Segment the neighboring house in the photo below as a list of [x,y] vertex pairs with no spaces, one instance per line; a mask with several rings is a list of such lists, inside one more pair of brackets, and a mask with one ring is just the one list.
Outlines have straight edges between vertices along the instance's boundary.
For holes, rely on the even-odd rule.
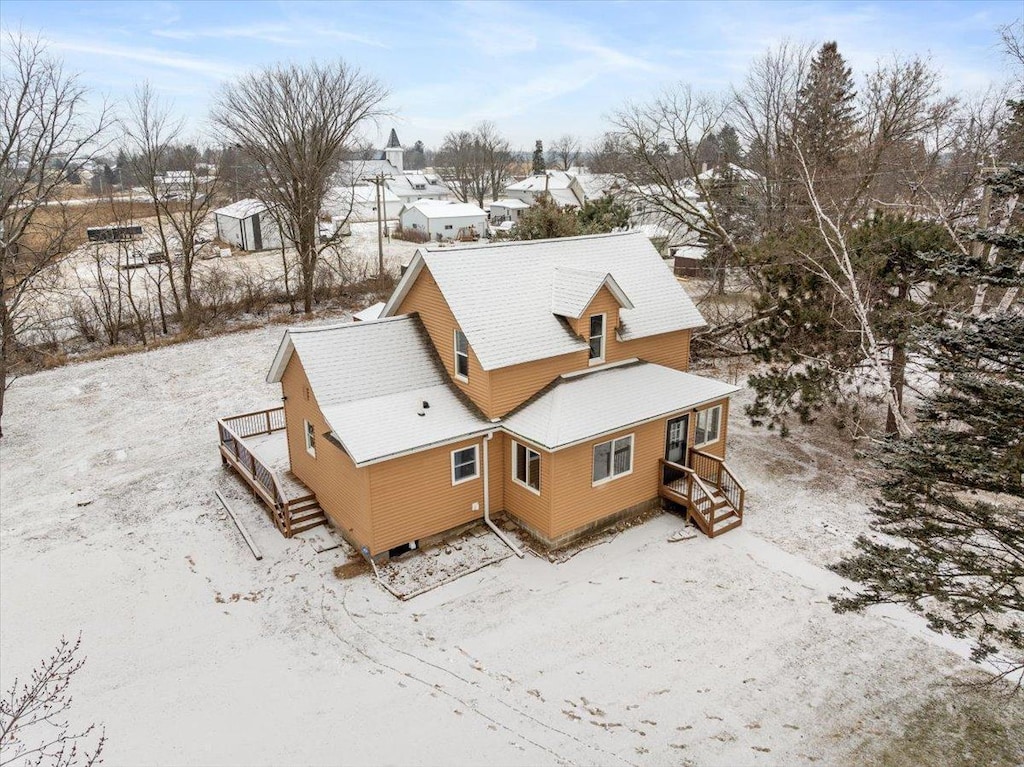
[[395,132],[392,128],[387,145],[375,159],[346,161],[341,163],[338,174],[339,181],[342,186],[364,183],[375,177],[383,177],[387,187],[403,204],[422,199],[448,199],[453,195],[438,174],[426,171],[404,171],[404,151]]
[[541,194],[548,193],[559,206],[578,208],[582,207],[586,199],[586,195],[582,186],[574,175],[563,171],[555,170],[549,170],[542,174],[535,174],[519,182],[507,186],[504,193],[506,197],[517,199],[532,205]]
[[386,181],[388,189],[405,203],[411,202],[422,199],[441,200],[447,200],[453,196],[451,191],[444,183],[439,175],[423,171],[425,172],[407,172]]
[[[383,559],[458,527],[502,514],[547,546],[559,546],[619,519],[659,507],[664,499],[680,505],[705,533],[714,536],[740,524],[745,493],[725,462],[729,397],[738,387],[687,372],[691,332],[706,323],[647,239],[635,233],[419,250],[376,320],[286,331],[266,380],[282,384],[283,409],[221,420],[221,456],[242,474],[278,517],[289,512],[277,481],[257,469],[242,428],[258,435],[284,429],[290,462],[304,515],[313,496],[333,525],[366,556]],[[285,534],[302,528],[284,520]]]
[[[341,186],[331,188],[325,198],[323,212],[334,218],[343,220],[347,217],[349,223],[377,221],[378,194],[376,184],[360,184],[351,187]],[[397,219],[404,202],[384,184],[380,191],[382,202],[382,220]]]
[[523,211],[529,209],[530,204],[519,199],[510,198],[506,198],[491,202],[489,213],[490,222],[496,225],[505,222],[518,223],[519,218]]
[[241,250],[256,251],[281,247],[282,238],[279,226],[262,201],[250,198],[241,200],[213,211],[217,238]]
[[707,250],[705,246],[698,244],[683,244],[669,246],[669,253],[673,260],[673,271],[677,276],[698,278],[707,276],[706,258]]
[[404,206],[399,216],[401,228],[424,232],[432,240],[476,239],[486,234],[487,215],[485,211],[473,204],[449,201],[421,200]]

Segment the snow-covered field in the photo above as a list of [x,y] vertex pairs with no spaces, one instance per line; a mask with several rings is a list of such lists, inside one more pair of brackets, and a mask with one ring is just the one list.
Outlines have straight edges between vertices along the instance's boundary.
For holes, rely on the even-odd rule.
[[[898,611],[836,616],[826,599],[842,582],[824,568],[866,527],[866,494],[844,449],[799,433],[788,443],[744,424],[740,406],[733,408],[730,463],[749,485],[745,526],[720,538],[668,543],[681,521],[667,513],[557,565],[536,557],[511,557],[404,603],[387,593],[368,574],[341,581],[332,570],[344,561],[344,548],[318,554],[310,543],[283,540],[216,455],[215,417],[276,404],[280,392],[262,381],[282,330],[267,328],[44,372],[20,379],[9,392],[0,453],[0,684],[5,688],[48,653],[60,635],[82,635],[88,662],[74,684],[73,721],[105,724],[109,765],[453,764],[752,765],[941,763],[956,750],[955,737],[942,735],[905,761],[891,760],[926,709],[948,717],[964,694],[949,683],[973,673],[957,645],[930,634]],[[228,496],[265,555],[257,563],[214,497],[217,488]],[[1024,759],[1020,730],[996,729],[1000,751]]]

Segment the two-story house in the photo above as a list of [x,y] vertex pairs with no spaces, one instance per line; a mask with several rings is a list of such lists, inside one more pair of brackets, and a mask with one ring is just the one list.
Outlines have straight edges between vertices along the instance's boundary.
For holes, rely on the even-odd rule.
[[688,373],[690,334],[705,321],[646,237],[631,233],[418,251],[376,320],[286,331],[267,379],[281,385],[290,472],[312,492],[329,521],[353,544],[376,557],[481,518],[505,515],[546,545],[557,546],[622,517],[652,509],[666,499],[680,505],[711,536],[741,523],[744,490],[725,464],[729,399],[737,386]]

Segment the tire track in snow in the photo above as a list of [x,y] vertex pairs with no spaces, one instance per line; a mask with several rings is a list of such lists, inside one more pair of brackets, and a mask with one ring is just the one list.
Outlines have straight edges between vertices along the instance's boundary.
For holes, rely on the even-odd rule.
[[[345,600],[348,594],[347,589],[341,596],[341,606],[353,627],[364,633],[381,646],[396,654],[404,656],[419,664],[443,673],[476,692],[486,695],[490,700],[507,708],[515,715],[545,730],[569,740],[589,750],[595,751],[605,758],[613,758],[630,767],[638,767],[634,763],[617,754],[588,742],[554,726],[511,704],[480,686],[479,682],[462,676],[451,670],[393,645],[357,621],[348,608]],[[324,585],[320,604],[323,621],[339,641],[372,663],[441,693],[458,702],[480,717],[528,743],[552,755],[560,764],[578,764],[556,750],[527,736],[480,709],[478,703],[471,702],[436,682],[432,682],[410,671],[401,669],[372,655],[342,635],[327,615],[329,608],[326,603],[327,592],[336,593]]]

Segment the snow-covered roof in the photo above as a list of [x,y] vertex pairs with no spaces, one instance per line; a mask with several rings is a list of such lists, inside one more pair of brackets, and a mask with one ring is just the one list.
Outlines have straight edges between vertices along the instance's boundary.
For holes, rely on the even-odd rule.
[[267,380],[279,383],[292,354],[298,354],[316,401],[334,436],[358,466],[482,433],[495,428],[452,386],[418,318],[405,316],[383,320],[367,321],[303,329],[290,329],[285,333]]
[[403,197],[414,197],[418,195],[440,194],[447,195],[451,191],[442,184],[439,177],[422,173],[413,174],[401,174],[388,180],[387,185],[394,193]]
[[[325,195],[323,208],[328,211],[347,211],[350,203],[354,205],[364,204],[376,205],[377,189],[375,185],[367,184],[361,184],[353,186],[336,186],[329,189]],[[397,203],[402,200],[385,185],[381,191],[383,203]]]
[[570,189],[549,189],[547,193],[551,196],[552,200],[560,207],[580,207],[580,201],[575,193]]
[[506,190],[520,191],[543,192],[546,188],[549,192],[559,189],[568,189],[575,177],[566,172],[557,170],[549,170],[544,173],[532,175],[520,181],[507,186]]
[[530,204],[522,200],[511,198],[503,198],[490,203],[491,208],[498,207],[509,209],[526,209],[530,207]]
[[629,232],[568,238],[474,245],[453,249],[419,248],[381,316],[392,316],[424,267],[428,268],[485,371],[587,349],[587,343],[572,332],[552,310],[552,295],[556,267],[574,268],[610,275],[634,307],[621,309],[619,338],[627,340],[704,326],[706,322],[648,239],[640,234]]
[[486,217],[485,211],[474,204],[442,200],[423,199],[405,205],[402,210],[403,215],[408,210],[417,210],[425,216],[431,219],[465,217]]
[[340,162],[338,176],[343,185],[349,185],[356,181],[363,180],[380,175],[386,178],[397,178],[403,176],[402,171],[386,159],[374,159],[370,160],[353,160]]
[[369,321],[378,319],[385,305],[384,302],[377,302],[359,312],[355,313],[352,317],[354,321]]
[[702,180],[709,180],[721,177],[727,173],[737,179],[754,182],[762,179],[761,175],[754,171],[749,169],[743,168],[733,163],[727,163],[724,169],[716,168],[711,168],[702,172],[697,176]]
[[213,214],[238,219],[245,219],[262,212],[267,209],[265,204],[260,200],[252,198],[247,198],[233,203],[213,211]]
[[633,305],[614,279],[609,273],[562,266],[555,266],[552,282],[552,313],[577,320],[590,304],[601,288],[607,286],[622,308],[633,308]]
[[669,415],[735,393],[740,387],[654,364],[632,360],[582,372],[563,375],[548,388],[503,419],[503,427],[507,431],[548,449],[557,449]]

